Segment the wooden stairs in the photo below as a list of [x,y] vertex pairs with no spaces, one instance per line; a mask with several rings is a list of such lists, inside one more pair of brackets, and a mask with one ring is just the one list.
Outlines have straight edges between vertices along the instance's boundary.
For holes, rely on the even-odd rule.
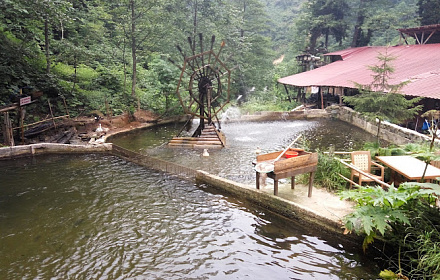
[[226,140],[224,134],[218,130],[212,125],[205,127],[202,131],[201,135],[198,137],[176,137],[172,138],[168,145],[169,147],[186,148],[214,149],[220,149],[225,146]]

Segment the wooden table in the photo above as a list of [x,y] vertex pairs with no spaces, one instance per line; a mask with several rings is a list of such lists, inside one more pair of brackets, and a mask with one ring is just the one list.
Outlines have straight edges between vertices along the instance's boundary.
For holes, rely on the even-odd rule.
[[[308,197],[312,197],[312,189],[313,185],[314,175],[317,169],[318,159],[318,154],[316,153],[307,152],[301,149],[293,149],[299,153],[296,157],[286,158],[278,158],[282,151],[259,155],[257,157],[253,164],[257,165],[259,163],[266,162],[273,163],[273,171],[266,174],[268,177],[274,180],[274,195],[278,195],[278,180],[286,178],[291,177],[291,189],[294,189],[295,185],[295,176],[306,173],[310,173],[308,193]],[[256,169],[256,188],[259,189],[260,187],[260,174]],[[275,159],[279,159],[277,160],[274,162]]]
[[[291,189],[295,189],[295,176],[306,173],[310,173],[308,191],[308,197],[312,197],[312,191],[314,178],[314,174],[317,168],[317,164],[311,164],[311,165],[290,169],[283,172],[276,173],[274,172],[267,173],[267,177],[268,177],[274,180],[274,195],[278,195],[278,180],[286,178],[291,177]],[[256,188],[260,190],[260,173],[256,171]]]
[[[417,181],[421,180],[423,173],[425,169],[426,163],[418,159],[411,156],[377,156],[376,159],[383,164],[391,169],[392,171],[400,174],[410,181]],[[424,179],[427,180],[435,179],[440,176],[440,169],[435,167],[431,165],[428,165],[425,175]]]

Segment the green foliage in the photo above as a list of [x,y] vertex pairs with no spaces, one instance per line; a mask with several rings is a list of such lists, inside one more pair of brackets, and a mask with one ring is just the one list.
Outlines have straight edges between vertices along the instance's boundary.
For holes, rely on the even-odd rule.
[[289,34],[290,30],[294,27],[295,19],[299,14],[301,5],[304,0],[291,0],[283,1],[263,0],[267,4],[265,9],[270,19],[270,26],[269,35],[273,44],[273,48],[277,53],[276,57],[283,55],[295,55],[288,52],[289,44],[291,44],[292,40],[291,36]]
[[400,274],[397,274],[389,270],[384,269],[386,270],[381,271],[379,275],[383,280],[394,280],[403,279],[400,276]]
[[285,88],[275,82],[280,78],[287,75],[292,69],[289,64],[283,63],[276,66],[270,73],[272,76],[272,87],[266,89],[260,90],[256,89],[249,93],[246,101],[240,105],[243,112],[255,113],[261,111],[289,111],[293,109],[299,105],[293,97],[293,93],[287,93]]
[[414,195],[393,187],[388,189],[388,191],[383,190],[381,187],[359,187],[359,189],[341,192],[341,198],[355,201],[357,205],[355,212],[346,216],[344,219],[345,227],[349,233],[353,231],[366,234],[363,245],[364,251],[370,243],[372,243],[378,232],[383,236],[385,235],[385,231],[391,229],[391,224],[398,222],[406,224],[409,224],[409,220],[405,213],[405,209],[398,209],[409,200],[413,198]]
[[421,24],[424,25],[439,24],[440,5],[439,1],[433,0],[418,0],[418,5],[419,9],[418,11],[421,18]]
[[375,45],[394,45],[399,43],[400,35],[397,29],[419,26],[419,19],[417,15],[417,0],[387,1],[376,0],[374,1],[362,1],[366,7],[364,7],[364,20],[361,27],[365,32],[366,37],[370,37],[368,39],[358,46]]
[[400,146],[392,144],[389,144],[389,145],[385,147],[381,147],[379,143],[375,142],[366,142],[363,146],[363,150],[369,150],[372,157],[373,158],[376,156],[388,156],[409,155],[415,153],[416,150],[419,150],[421,145],[419,144],[412,143]]
[[319,157],[317,169],[314,180],[315,184],[325,188],[330,191],[341,190],[345,188],[347,184],[347,181],[338,175],[340,174],[345,177],[350,177],[350,172],[341,162],[331,155],[319,152]]
[[[228,67],[232,68],[232,100],[242,94],[242,101],[248,101],[249,110],[286,110],[294,108],[296,104],[283,88],[276,86],[276,79],[299,71],[294,56],[303,51],[309,34],[318,34],[317,43],[324,43],[328,36],[328,46],[347,45],[347,30],[352,30],[354,22],[350,16],[356,13],[356,4],[342,0],[322,1],[286,0],[280,1],[258,0],[236,1],[194,1],[162,0],[86,1],[60,0],[50,1],[6,0],[0,2],[0,57],[0,105],[9,104],[9,95],[26,86],[41,90],[52,98],[59,96],[65,97],[71,113],[75,115],[85,110],[93,110],[95,106],[102,107],[102,99],[106,100],[114,112],[121,112],[133,107],[132,98],[126,98],[131,92],[134,60],[138,72],[135,98],[139,98],[143,109],[149,109],[165,114],[180,113],[174,92],[179,70],[166,61],[169,56],[180,66],[184,60],[176,49],[175,45],[187,46],[187,38],[203,33],[205,38],[204,49],[209,49],[208,37],[216,35],[215,50],[222,39],[227,43],[221,54]],[[404,10],[407,17],[413,12],[412,0],[389,4],[389,9],[398,7],[402,18]],[[272,61],[285,55],[282,63],[274,67]],[[367,17],[379,11],[386,13],[388,9],[372,9]],[[196,27],[194,25],[194,12],[197,7]],[[130,7],[134,7],[134,16],[132,19]],[[400,26],[389,26],[393,30]],[[299,7],[305,2],[310,4]]]
[[253,96],[249,98],[249,100],[244,103],[240,106],[240,110],[243,112],[253,114],[257,112],[266,111],[287,111],[295,107],[297,103],[291,104],[287,102],[281,102],[272,96],[269,96],[273,99],[269,100],[266,98],[258,96]]
[[440,235],[437,230],[433,229],[434,230],[428,231],[419,238],[416,243],[416,247],[418,248],[418,254],[422,257],[418,261],[418,269],[422,269],[425,274],[430,274],[434,276],[434,279],[440,279],[440,242],[437,241]]
[[322,35],[324,38],[323,46],[328,47],[328,37],[332,35],[335,41],[341,44],[346,35],[348,24],[345,19],[348,8],[348,3],[344,0],[309,0],[305,2],[305,7],[307,7],[307,13],[304,13],[301,24],[308,27],[307,28],[310,34],[309,48],[314,51],[317,46],[317,41]]
[[341,192],[341,198],[355,201],[357,205],[354,212],[348,215],[344,219],[346,231],[365,235],[363,246],[364,250],[380,235],[393,248],[400,248],[398,255],[390,258],[392,262],[398,263],[400,273],[405,270],[405,274],[426,277],[431,277],[439,273],[438,259],[440,258],[440,236],[439,231],[440,211],[434,206],[436,196],[440,195],[440,186],[432,183],[404,183],[398,188],[392,187],[387,190],[377,187],[360,187],[359,189]]
[[419,26],[418,7],[417,0],[387,1],[377,0],[357,0],[349,1],[337,0],[328,1],[314,0],[312,1],[304,1],[299,14],[295,20],[295,25],[291,27],[292,37],[294,43],[293,50],[303,51],[305,47],[304,43],[311,47],[312,52],[314,46],[318,47],[323,46],[329,50],[340,49],[350,47],[358,47],[372,45],[394,45],[399,43],[400,35],[397,29]]

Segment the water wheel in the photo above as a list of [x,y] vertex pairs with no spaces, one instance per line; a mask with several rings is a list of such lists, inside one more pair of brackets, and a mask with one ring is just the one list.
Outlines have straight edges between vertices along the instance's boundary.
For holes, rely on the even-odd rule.
[[[229,101],[230,95],[231,72],[220,58],[220,54],[225,44],[222,40],[219,51],[216,53],[213,49],[215,41],[215,36],[212,36],[209,49],[204,51],[203,37],[200,33],[198,45],[191,37],[187,37],[190,48],[190,54],[188,55],[184,52],[180,46],[176,46],[184,59],[183,65],[179,67],[181,71],[179,80],[176,91],[178,97],[181,105],[185,113],[196,117],[200,120],[199,124],[192,137],[199,137],[206,126],[215,127],[215,120],[218,124],[217,128],[220,129],[220,122],[218,116],[219,113]],[[199,53],[196,52],[199,48]]]

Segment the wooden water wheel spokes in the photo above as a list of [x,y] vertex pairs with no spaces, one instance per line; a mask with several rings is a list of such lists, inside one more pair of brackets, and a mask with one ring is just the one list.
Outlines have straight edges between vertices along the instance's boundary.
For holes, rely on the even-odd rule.
[[[221,98],[223,93],[222,88],[222,82],[217,72],[213,70],[209,70],[214,78],[213,80],[207,76],[203,76],[191,75],[188,88],[188,91],[193,103],[190,103],[190,105],[196,103],[199,107],[204,109],[203,112],[197,112],[197,110],[192,110],[192,112],[195,112],[194,115],[200,118],[207,117],[212,114],[211,110],[212,104]],[[208,120],[208,124],[212,121]]]
[[[211,42],[211,49],[207,51],[203,51],[203,39],[201,34],[199,34],[200,42],[200,53],[196,55],[196,44],[189,36],[188,40],[192,55],[187,57],[181,47],[177,48],[184,58],[183,66],[179,68],[181,72],[176,92],[180,103],[185,113],[200,118],[200,125],[193,136],[199,136],[205,125],[206,120],[209,126],[213,123],[213,119],[219,120],[217,114],[229,103],[230,95],[231,72],[220,59],[220,54],[225,44],[222,42],[218,53],[214,53],[213,46],[216,37],[213,36]],[[182,87],[186,83],[188,87]],[[217,126],[220,127],[220,122]]]

